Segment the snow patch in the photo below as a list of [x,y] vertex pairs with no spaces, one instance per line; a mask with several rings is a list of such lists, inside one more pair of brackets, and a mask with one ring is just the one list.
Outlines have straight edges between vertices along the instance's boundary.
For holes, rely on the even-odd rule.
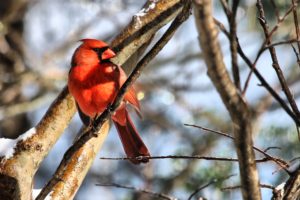
[[36,133],[36,131],[35,127],[33,127],[23,134],[19,136],[19,137],[15,139],[1,138],[0,141],[0,157],[5,157],[3,158],[7,159],[11,158],[14,154],[14,151],[15,147],[19,141],[21,141],[25,140],[29,138]]
[[284,182],[282,183],[275,188],[275,189],[279,191],[279,190],[283,190],[285,186],[286,183]]
[[[43,189],[33,189],[32,192],[32,198],[35,199],[41,191]],[[51,200],[52,199],[51,196],[53,192],[54,191],[50,192],[46,197],[45,200]]]
[[32,198],[35,199],[41,191],[43,189],[33,189],[32,192]]
[[17,142],[17,140],[9,139],[5,138],[1,138],[0,141],[0,154],[1,158],[2,156],[6,158],[4,159],[7,159],[13,156],[14,152],[14,148]]
[[284,182],[282,183],[275,188],[275,191],[280,192],[279,196],[282,197],[283,197],[284,193],[284,188],[286,183]]
[[141,20],[140,17],[142,17],[146,15],[149,11],[155,8],[156,4],[159,1],[157,0],[152,0],[148,7],[146,8],[141,9],[139,12],[134,15],[134,19],[136,20],[135,29],[136,29],[140,28],[141,24]]
[[34,127],[28,130],[28,131],[21,135],[17,138],[19,141],[28,139],[29,138],[33,136],[36,132],[36,128]]
[[82,161],[84,159],[84,155],[82,154],[78,157],[77,161],[78,163]]

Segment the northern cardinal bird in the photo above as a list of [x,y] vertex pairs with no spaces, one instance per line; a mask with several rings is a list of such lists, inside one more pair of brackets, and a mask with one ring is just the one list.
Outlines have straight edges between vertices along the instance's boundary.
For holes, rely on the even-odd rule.
[[[78,47],[73,55],[68,80],[68,88],[73,97],[75,98],[79,114],[84,124],[88,126],[94,118],[102,113],[110,103],[112,103],[115,98],[120,87],[123,85],[127,78],[126,74],[121,68],[110,61],[110,59],[116,55],[108,46],[105,42],[94,39],[82,39],[82,44]],[[139,156],[150,156],[147,148],[143,142],[131,120],[127,110],[126,109],[126,103],[130,103],[139,114],[140,110],[140,106],[134,89],[132,86],[125,95],[122,103],[112,116],[112,119],[115,125],[127,156],[133,158]],[[142,162],[148,162],[147,158],[141,159],[143,160],[131,159],[134,164],[138,164]]]

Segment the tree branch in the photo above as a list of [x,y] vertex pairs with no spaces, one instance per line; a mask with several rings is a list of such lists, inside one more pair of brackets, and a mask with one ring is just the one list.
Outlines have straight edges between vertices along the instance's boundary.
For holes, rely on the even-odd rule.
[[53,189],[51,191],[51,199],[73,199],[76,193],[85,177],[95,158],[98,152],[105,140],[108,134],[110,126],[107,120],[103,125],[99,131],[99,137],[94,137],[87,142],[77,151],[74,154],[67,165],[64,166],[64,168],[58,168],[57,170],[61,171],[60,176],[55,177],[58,181],[57,185],[53,185]]
[[[266,88],[266,89],[281,106],[285,111],[293,120],[299,127],[300,125],[300,121],[297,117],[285,102],[285,100],[280,97],[277,93],[268,83],[265,79],[257,69],[256,67],[256,63],[259,57],[261,50],[259,52],[255,59],[254,63],[247,57],[239,43],[239,40],[237,39],[238,48],[238,52],[241,57],[250,69],[251,70],[248,76],[242,93],[244,94],[246,91],[252,72],[254,73],[261,83],[262,86]],[[215,19],[214,20],[214,21],[220,29],[228,38],[230,37],[228,31],[227,31],[222,23]],[[263,49],[265,45],[262,45],[261,49]],[[270,46],[272,45],[267,45]]]
[[227,18],[229,22],[230,31],[229,36],[230,42],[231,60],[232,70],[234,82],[236,87],[241,91],[240,75],[239,74],[237,51],[238,47],[237,42],[237,32],[236,17],[237,9],[239,4],[239,0],[233,0],[232,5],[232,9],[229,15],[226,11]]
[[194,0],[195,16],[196,23],[199,35],[200,45],[203,52],[208,71],[208,75],[212,81],[221,97],[230,115],[233,122],[233,130],[235,138],[235,144],[239,162],[239,166],[241,177],[243,199],[261,199],[258,174],[256,167],[254,152],[252,148],[253,144],[252,137],[252,126],[250,121],[251,117],[250,111],[243,98],[230,79],[224,63],[220,45],[217,39],[218,32],[215,26],[214,20],[212,16],[212,8],[211,1],[207,0]]
[[296,35],[297,41],[298,53],[295,48],[293,48],[296,56],[297,57],[297,61],[299,68],[300,66],[300,60],[299,56],[300,50],[300,32],[298,19],[297,10],[298,1],[292,0],[293,12],[294,22]]
[[[148,159],[152,160],[169,159],[186,159],[191,160],[189,159],[206,160],[218,161],[231,162],[238,162],[239,160],[235,158],[218,157],[208,156],[204,156],[194,155],[190,156],[182,155],[169,155],[167,156],[147,156],[129,157],[113,157],[115,158],[109,157],[101,157],[98,159],[107,160],[114,160],[118,161],[123,160],[130,160],[134,159],[139,160]],[[256,162],[259,163],[267,162],[270,160],[266,158],[262,158],[264,159],[257,159]]]
[[[271,47],[270,45],[269,50],[273,63],[272,65],[276,73],[281,85],[282,89],[284,92],[288,100],[293,111],[299,120],[300,118],[300,113],[294,98],[287,84],[280,66],[278,61],[275,48],[272,45]],[[263,28],[266,40],[266,44],[269,45],[271,44],[271,37],[272,33],[273,32],[269,33],[269,29],[267,21],[266,22],[263,6],[261,0],[258,0],[257,3],[257,8],[259,12],[259,20],[262,27]],[[299,127],[300,127],[298,123],[297,125]]]
[[293,173],[290,177],[289,179],[284,186],[283,199],[286,200],[290,199],[295,200],[299,198],[300,194],[300,167],[297,167],[299,168],[295,171]]
[[222,182],[226,180],[231,178],[232,176],[236,176],[234,175],[229,175],[229,176],[221,178],[211,180],[210,182],[202,186],[201,186],[198,188],[189,196],[187,200],[192,200],[192,199],[198,192],[211,185],[212,184],[219,183],[217,182]]
[[[65,87],[58,97],[52,104],[40,122],[35,128],[35,133],[30,137],[18,142],[16,147],[14,145],[14,153],[12,157],[8,158],[2,158],[0,164],[0,173],[2,177],[0,180],[0,190],[7,191],[14,191],[10,193],[12,199],[31,199],[31,193],[33,177],[40,164],[49,151],[59,138],[76,111],[74,99],[69,95],[67,87]],[[12,183],[11,185],[6,183],[7,180]],[[11,189],[7,188],[11,186]]]
[[163,199],[172,200],[177,200],[177,198],[168,196],[168,195],[160,193],[157,193],[146,189],[142,189],[131,186],[123,185],[115,183],[99,183],[97,184],[96,185],[96,186],[109,187],[113,187],[127,189],[151,195],[151,196]]
[[[265,150],[262,150],[254,146],[253,145],[253,149],[262,154],[268,159],[272,161],[276,164],[281,168],[285,170],[289,175],[291,173],[288,171],[289,165],[287,162],[279,158],[270,155],[266,152],[271,148],[276,148],[274,147],[270,147]],[[210,129],[197,125],[183,124],[186,126],[188,126],[198,128],[205,131],[215,133],[222,136],[229,138],[233,140],[235,140],[235,138],[229,134],[223,132]]]

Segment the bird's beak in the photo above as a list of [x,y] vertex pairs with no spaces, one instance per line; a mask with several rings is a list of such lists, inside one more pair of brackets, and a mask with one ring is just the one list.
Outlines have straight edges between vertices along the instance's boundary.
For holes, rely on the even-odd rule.
[[101,59],[104,60],[109,59],[116,56],[116,54],[109,48],[103,52],[101,56]]

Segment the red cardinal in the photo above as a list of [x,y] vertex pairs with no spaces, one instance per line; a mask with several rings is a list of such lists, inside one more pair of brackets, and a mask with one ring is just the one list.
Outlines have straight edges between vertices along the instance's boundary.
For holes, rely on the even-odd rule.
[[[114,57],[115,53],[111,50],[105,42],[94,39],[83,39],[81,45],[76,50],[72,58],[71,67],[69,74],[68,85],[69,90],[75,99],[80,116],[85,125],[89,125],[91,120],[102,113],[105,110],[109,103],[112,103],[116,96],[119,89],[122,85],[126,81],[127,77],[125,73],[121,68],[110,61],[110,58]],[[112,119],[116,127],[126,153],[128,157],[146,156],[150,156],[147,148],[143,142],[131,120],[126,108],[126,102],[130,103],[139,114],[140,106],[134,89],[132,86],[125,95],[123,101],[120,106],[112,116]],[[131,159],[134,164],[138,164],[142,162],[148,162],[147,157],[141,160]]]

